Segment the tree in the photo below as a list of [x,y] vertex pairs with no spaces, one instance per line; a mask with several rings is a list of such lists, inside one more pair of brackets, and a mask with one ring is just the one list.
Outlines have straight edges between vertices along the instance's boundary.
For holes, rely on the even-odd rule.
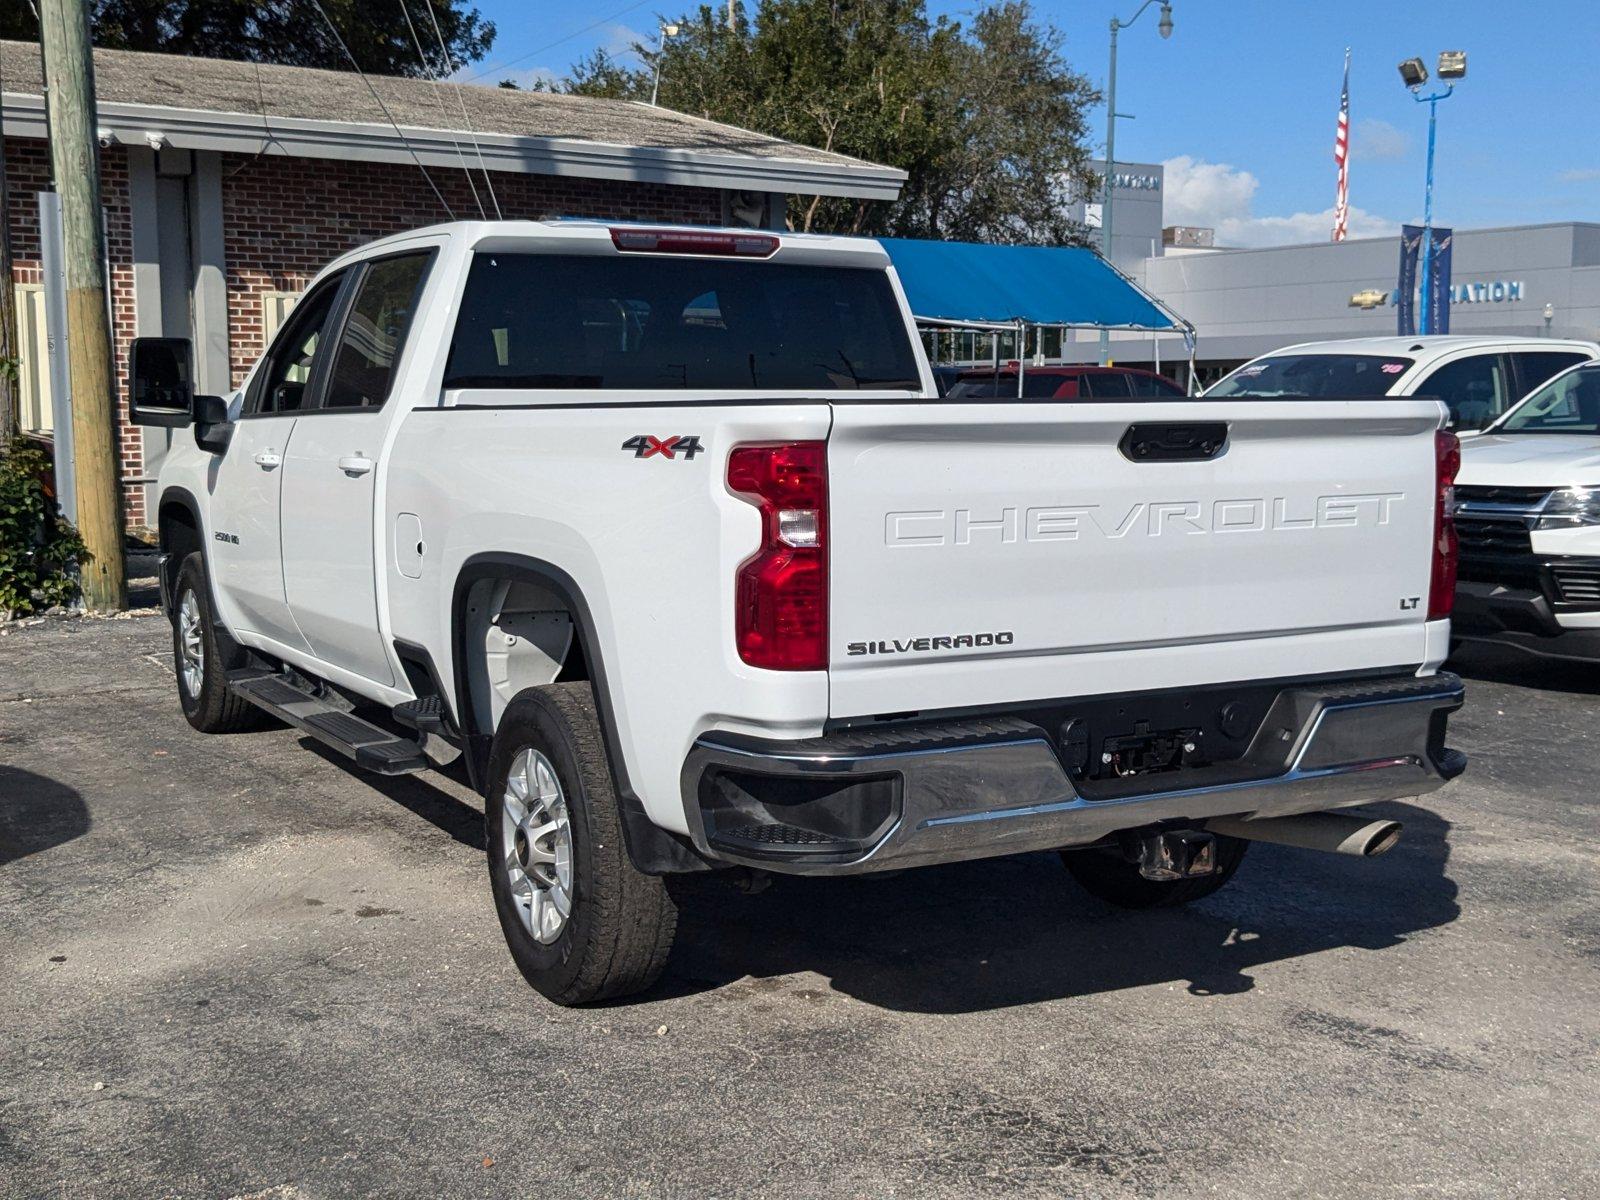
[[[350,64],[311,0],[88,0],[95,46],[347,70]],[[362,70],[380,74],[421,76],[440,71],[438,45],[427,9],[428,0],[403,0],[432,65],[423,66],[399,0],[320,0]],[[493,43],[496,28],[462,0],[430,0],[451,59],[457,66],[483,58]],[[39,29],[28,4],[15,0],[0,7],[0,38],[37,41]]]
[[566,88],[576,94],[648,100],[659,56],[662,105],[900,169],[909,173],[900,200],[892,204],[822,197],[792,199],[789,222],[796,229],[1002,242],[1067,243],[1084,241],[1084,231],[1063,215],[1071,194],[1090,188],[1086,113],[1100,98],[1090,82],[1065,62],[1059,32],[1036,24],[1021,0],[1004,0],[979,10],[968,28],[943,18],[930,21],[923,0],[764,0],[754,19],[733,34],[710,7],[679,21],[680,31],[664,48],[634,46],[645,67],[635,70],[601,51],[576,64]]

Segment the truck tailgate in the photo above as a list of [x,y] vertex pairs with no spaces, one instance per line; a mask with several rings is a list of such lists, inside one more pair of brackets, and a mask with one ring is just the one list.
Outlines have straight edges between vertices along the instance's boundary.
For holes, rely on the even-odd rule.
[[[1371,401],[1243,400],[1105,403],[839,404],[830,431],[830,709],[839,718],[1420,664],[1424,661],[1434,515],[1436,402],[1379,398]],[[1131,426],[1197,425],[1227,430],[1220,452],[1185,451],[1160,428],[1142,456],[1124,440]]]

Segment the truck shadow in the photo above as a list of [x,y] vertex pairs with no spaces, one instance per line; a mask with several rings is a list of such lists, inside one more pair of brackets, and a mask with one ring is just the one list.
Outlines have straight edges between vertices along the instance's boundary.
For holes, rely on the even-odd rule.
[[743,899],[712,880],[685,887],[677,946],[656,997],[717,989],[751,976],[763,980],[810,970],[830,980],[834,989],[864,1002],[899,1011],[945,1014],[981,1011],[1166,983],[1182,983],[1193,996],[1239,993],[1254,988],[1254,968],[1342,946],[1379,951],[1458,917],[1457,886],[1447,875],[1449,824],[1433,812],[1409,804],[1385,804],[1370,811],[1405,822],[1406,835],[1391,853],[1370,861],[1262,844],[1254,845],[1235,879],[1217,895],[1180,911],[1126,912],[1104,905],[1079,889],[1054,855],[1042,854],[930,868],[886,876],[833,879],[782,879],[762,894]]
[[1465,644],[1447,662],[1446,667],[1467,679],[1577,695],[1594,695],[1600,692],[1600,672],[1593,663],[1544,658],[1515,649],[1485,644]]
[[0,868],[35,853],[56,847],[84,835],[91,827],[89,811],[80,794],[74,789],[55,780],[15,767],[0,765]]

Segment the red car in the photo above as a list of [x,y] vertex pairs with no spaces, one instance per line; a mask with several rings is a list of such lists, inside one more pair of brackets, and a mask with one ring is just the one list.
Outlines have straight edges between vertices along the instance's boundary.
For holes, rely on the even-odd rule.
[[[1153,372],[1134,368],[1073,365],[1050,365],[1025,368],[1021,394],[1025,398],[1085,399],[1183,398],[1186,394],[1179,385]],[[951,399],[998,399],[1018,396],[1017,366],[1008,363],[997,374],[991,367],[962,371],[944,394]]]

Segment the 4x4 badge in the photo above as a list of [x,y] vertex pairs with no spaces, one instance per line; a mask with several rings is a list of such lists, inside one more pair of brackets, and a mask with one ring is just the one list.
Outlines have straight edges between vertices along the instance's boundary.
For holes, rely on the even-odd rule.
[[659,455],[669,460],[674,460],[679,456],[691,460],[704,449],[698,435],[678,435],[663,439],[650,435],[635,435],[622,444],[621,449],[633,451],[634,457],[642,459]]

